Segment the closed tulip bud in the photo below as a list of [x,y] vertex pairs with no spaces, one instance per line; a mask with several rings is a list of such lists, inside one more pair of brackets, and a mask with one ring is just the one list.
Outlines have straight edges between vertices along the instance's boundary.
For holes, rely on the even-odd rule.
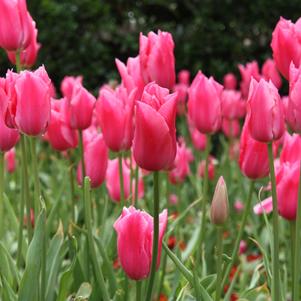
[[228,198],[227,187],[225,182],[222,176],[221,176],[218,181],[215,190],[212,201],[210,212],[211,222],[216,225],[223,225],[227,220],[229,216],[229,209]]
[[175,67],[174,48],[174,44],[173,39],[171,34],[167,32],[163,32],[159,30],[157,35],[153,32],[151,32],[145,37],[141,32],[139,43],[139,51],[140,67],[142,76],[144,80],[145,84],[155,81],[159,85],[165,88],[172,89],[175,83]]
[[224,90],[221,95],[222,113],[223,117],[227,118],[228,119],[235,119],[240,118],[244,116],[246,103],[241,97],[241,93],[237,91],[231,90]]
[[178,74],[178,82],[181,84],[187,85],[187,87],[190,83],[190,72],[187,70],[181,70]]
[[17,130],[9,128],[5,123],[5,113],[7,108],[8,102],[8,98],[6,94],[2,88],[0,86],[0,151],[3,152],[9,151],[11,149],[15,146],[19,138],[19,134]]
[[83,80],[83,76],[65,76],[62,81],[61,83],[61,87],[60,88],[63,95],[66,99],[71,100],[73,93],[74,90],[77,85],[81,85]]
[[222,125],[222,130],[226,137],[230,138],[237,137],[239,136],[240,132],[240,124],[238,120],[236,119],[228,120],[230,119],[223,118]]
[[169,94],[168,89],[163,88],[154,83],[150,83],[145,87],[141,101],[138,101],[136,105],[136,124],[133,143],[133,152],[136,163],[142,168],[151,171],[156,171],[172,167],[176,154],[176,130],[175,126],[176,106],[177,93]]
[[267,59],[264,63],[262,67],[262,74],[264,79],[268,81],[271,80],[275,86],[276,87],[279,89],[281,88],[282,82],[280,74],[279,74],[275,63],[274,60],[270,59]]
[[15,171],[16,167],[16,153],[15,148],[13,148],[11,149],[5,153],[5,161],[6,169],[8,173],[13,173]]
[[[152,258],[153,228],[153,217],[143,211],[138,210],[133,207],[124,208],[121,215],[114,224],[114,228],[117,233],[117,249],[118,255],[122,268],[130,279],[137,280],[141,280],[147,278],[150,273]],[[167,223],[167,210],[164,210],[159,216],[159,229],[157,267],[159,267],[162,247],[162,242]]]
[[219,84],[211,77],[208,79],[200,70],[192,82],[192,83],[189,89],[188,110],[189,117],[197,129],[202,133],[207,134],[211,134],[217,132],[220,128],[222,119],[221,102],[221,95],[223,87]]
[[287,162],[291,163],[298,162],[301,160],[301,139],[300,135],[296,134],[290,135],[289,133],[285,133],[284,138],[284,142],[280,156],[280,160],[281,164]]
[[300,63],[301,55],[301,33],[300,29],[301,19],[300,17],[295,24],[290,21],[281,17],[277,24],[273,32],[272,37],[271,47],[273,52],[273,57],[275,62],[278,69],[285,78],[289,80],[289,71],[290,63],[292,62],[298,67]]
[[81,130],[87,129],[91,125],[93,112],[96,99],[93,95],[86,90],[81,84],[77,84],[74,88],[72,96],[69,103],[69,120],[71,128]]
[[173,89],[173,92],[176,92],[178,96],[177,99],[177,113],[180,115],[184,115],[186,111],[186,102],[188,94],[189,86],[179,83],[181,84],[176,84]]
[[188,117],[188,124],[189,132],[191,137],[192,143],[195,149],[201,151],[205,150],[207,142],[207,138],[206,135],[197,130],[193,124]]
[[[212,156],[209,156],[208,174],[208,176],[209,180],[213,180],[215,176],[215,165],[217,164],[217,160]],[[201,160],[198,166],[198,175],[202,178],[204,178],[205,174],[206,166],[206,162],[205,160]]]
[[248,101],[248,113],[250,116],[249,123],[248,121],[251,136],[256,140],[267,143],[278,139],[283,135],[285,130],[284,117],[283,106],[277,89],[272,82],[268,82],[262,79],[258,82],[256,80],[252,79],[250,86]]
[[[33,26],[31,28],[32,32],[30,42],[28,46],[20,52],[20,63],[22,67],[28,68],[32,67],[35,63],[36,61],[38,52],[41,46],[37,41],[37,36],[38,32],[36,28],[36,25],[34,21],[31,22],[33,22]],[[12,64],[16,64],[16,51],[7,51],[7,53],[8,57]]]
[[127,65],[126,65],[122,62],[120,60],[116,59],[115,60],[116,65],[122,80],[122,83],[127,90],[128,95],[130,95],[133,90],[136,90],[136,96],[135,94],[136,99],[140,99],[145,85],[141,74],[140,65],[140,61],[139,56],[137,56],[133,58],[129,57],[127,61]]
[[130,149],[132,145],[134,130],[134,122],[133,118],[136,90],[135,88],[128,96],[127,89],[121,86],[114,91],[110,91],[106,89],[103,89],[96,104],[96,114],[106,143],[110,150],[117,152]]
[[71,128],[68,122],[66,115],[66,111],[68,108],[68,100],[64,98],[60,100],[56,100],[52,99],[52,103],[51,114],[50,122],[46,134],[49,142],[54,149],[60,151],[65,151],[72,148],[76,148],[78,141],[78,136],[77,131]]
[[32,32],[32,28],[33,24],[32,19],[27,9],[26,0],[0,0],[0,47],[8,51],[12,51],[21,50],[27,48],[30,43]]
[[235,90],[237,85],[237,80],[234,74],[232,73],[228,73],[224,76],[223,80],[224,88],[228,90]]
[[[108,166],[106,174],[106,187],[108,191],[110,198],[115,202],[120,202],[121,198],[120,180],[119,173],[119,163],[117,158],[113,160],[109,160]],[[130,193],[131,175],[130,168],[124,160],[122,162],[122,167],[124,190],[124,195],[125,199],[129,199]],[[138,184],[138,197],[139,199],[143,198],[144,194],[144,186],[143,179],[139,177]],[[133,187],[135,190],[135,180],[133,180]]]
[[238,66],[241,76],[242,79],[240,85],[242,96],[243,98],[247,98],[249,93],[249,88],[251,80],[252,77],[256,79],[256,80],[260,80],[261,77],[259,71],[259,67],[257,61],[253,61],[248,63],[244,66],[241,64],[238,65]]
[[291,63],[290,68],[289,94],[289,98],[287,100],[287,105],[285,111],[286,115],[286,119],[291,129],[295,132],[301,133],[301,67],[297,69],[293,63]]
[[[87,129],[84,133],[84,154],[85,170],[86,176],[90,177],[91,183],[91,187],[96,188],[100,186],[103,182],[105,178],[108,162],[108,149],[104,141],[102,134],[97,133],[96,129]],[[81,162],[79,162],[77,172],[77,180],[80,185],[82,184],[82,173]]]

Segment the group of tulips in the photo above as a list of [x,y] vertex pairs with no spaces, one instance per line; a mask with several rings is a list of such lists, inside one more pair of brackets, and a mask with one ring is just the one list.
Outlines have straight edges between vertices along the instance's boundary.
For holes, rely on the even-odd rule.
[[[164,209],[160,214],[160,181],[166,173],[169,184],[178,187],[192,176],[190,163],[197,160],[192,152],[204,154],[204,160],[200,160],[196,169],[202,188],[197,190],[201,199],[200,212],[200,229],[194,254],[194,272],[190,272],[172,250],[164,249],[193,288],[196,300],[222,300],[224,287],[242,246],[242,237],[248,216],[251,212],[251,201],[255,181],[270,176],[270,183],[266,189],[271,191],[271,196],[260,202],[253,208],[255,214],[267,214],[273,211],[272,222],[273,235],[271,280],[269,285],[272,301],[285,300],[286,293],[281,290],[281,266],[279,262],[279,215],[292,223],[295,228],[292,247],[294,251],[291,294],[294,301],[298,301],[300,294],[300,280],[298,269],[300,262],[301,195],[299,190],[301,153],[301,32],[301,18],[295,24],[281,17],[273,32],[271,46],[274,59],[267,59],[260,70],[257,61],[238,66],[241,75],[240,90],[237,90],[237,79],[233,73],[226,74],[222,85],[199,70],[190,84],[189,70],[180,70],[176,84],[174,48],[172,34],[163,31],[151,32],[147,35],[140,34],[138,56],[129,58],[125,64],[116,58],[115,63],[121,78],[120,84],[105,84],[100,87],[97,100],[84,86],[82,76],[67,76],[62,80],[60,90],[62,98],[58,99],[56,90],[44,66],[30,70],[35,63],[41,45],[37,41],[37,28],[27,9],[25,0],[0,0],[0,45],[15,68],[7,71],[6,76],[0,79],[0,173],[0,232],[3,240],[5,166],[10,174],[18,167],[15,148],[19,148],[22,175],[20,184],[21,201],[19,213],[20,236],[25,232],[29,243],[34,242],[35,224],[46,214],[39,174],[36,142],[50,144],[51,148],[70,160],[71,167],[77,163],[77,181],[84,191],[77,203],[73,199],[70,205],[72,222],[88,230],[88,247],[96,283],[100,288],[103,300],[110,300],[105,275],[95,259],[95,249],[92,231],[93,223],[89,198],[92,189],[96,189],[104,183],[109,197],[118,209],[119,215],[113,226],[117,234],[117,249],[119,261],[126,277],[137,282],[136,299],[149,301],[155,296],[154,287],[156,272],[159,268],[164,236],[168,227],[168,210]],[[214,180],[217,161],[213,155],[216,146],[212,137],[222,131],[229,141],[229,159],[238,162],[242,174],[250,180],[250,191],[246,200],[235,204],[235,208],[243,213],[237,237],[233,245],[230,264],[223,263],[223,227],[230,217],[226,183],[223,177],[218,180],[213,198],[209,194],[209,182]],[[209,238],[205,234],[209,226],[208,215],[208,206],[211,199],[210,220],[217,228],[217,261],[215,287],[210,296],[199,280],[199,270],[202,265],[204,246]],[[153,172],[153,187],[152,214],[140,209],[139,201],[150,187],[144,185],[144,177]],[[45,300],[43,289],[45,274],[43,262],[39,265],[37,291],[32,293],[32,300]],[[289,83],[289,96],[280,97],[278,90],[282,84],[281,74]],[[17,265],[26,269],[22,264],[22,237],[18,240]],[[177,135],[176,129],[176,116],[186,130]],[[171,194],[169,203],[178,203],[178,195]],[[78,210],[84,210],[84,222],[78,220]],[[33,178],[34,185],[33,198],[29,178]],[[26,223],[28,229],[23,231],[24,220],[34,220]],[[24,296],[24,285],[18,292],[19,296]],[[81,158],[75,156],[77,147]],[[141,282],[147,278],[147,286]]]

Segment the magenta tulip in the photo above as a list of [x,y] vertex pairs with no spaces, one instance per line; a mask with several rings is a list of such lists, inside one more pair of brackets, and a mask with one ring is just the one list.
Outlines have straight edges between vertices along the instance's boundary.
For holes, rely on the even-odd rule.
[[300,135],[296,134],[290,135],[289,133],[285,133],[284,138],[284,142],[280,156],[280,160],[281,164],[287,162],[292,163],[296,162],[300,162],[301,158],[301,139]]
[[262,74],[264,79],[268,81],[271,80],[275,86],[276,87],[279,89],[281,87],[282,83],[281,77],[279,73],[278,72],[275,62],[271,59],[267,59],[264,63],[262,67]]
[[62,81],[61,83],[61,87],[60,88],[63,95],[63,96],[69,100],[71,100],[73,93],[74,90],[77,85],[81,85],[83,80],[83,76],[65,76]]
[[5,153],[5,161],[6,169],[8,173],[13,173],[15,171],[16,167],[16,153],[15,148],[13,148],[11,149]]
[[228,73],[224,76],[223,80],[224,88],[228,90],[235,90],[237,85],[237,80],[234,74],[232,73]]
[[233,119],[242,118],[245,114],[246,103],[241,97],[241,93],[237,91],[233,90],[224,90],[221,95],[222,112],[222,116],[228,119]]
[[190,82],[190,72],[187,70],[181,70],[178,74],[178,81],[181,85],[182,84],[189,86]]
[[[153,218],[147,213],[143,211],[137,210],[133,207],[129,208],[124,208],[121,215],[115,223],[114,227],[117,233],[117,246],[118,256],[122,267],[128,277],[134,280],[141,280],[149,276],[152,258],[153,224]],[[159,217],[159,240],[158,238],[159,249],[157,261],[157,267],[159,266],[161,254],[163,237],[166,229],[167,221],[167,210],[164,210]]]
[[237,137],[239,136],[240,132],[240,124],[238,120],[236,119],[228,120],[230,119],[224,118],[223,117],[222,126],[222,130],[225,135],[226,136],[230,138]]

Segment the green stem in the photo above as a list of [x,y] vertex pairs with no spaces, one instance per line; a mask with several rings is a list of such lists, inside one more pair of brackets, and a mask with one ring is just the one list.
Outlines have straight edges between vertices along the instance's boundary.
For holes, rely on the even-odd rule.
[[142,281],[136,281],[136,301],[141,301],[141,295]]
[[223,279],[222,283],[222,287],[224,287],[229,276],[232,268],[237,258],[238,254],[239,247],[247,220],[250,211],[252,198],[252,194],[254,189],[255,182],[251,181],[250,183],[248,196],[244,211],[240,225],[238,234],[237,235],[234,247],[231,256],[231,261],[227,266]]
[[84,187],[84,181],[86,174],[85,164],[84,155],[83,137],[83,133],[82,130],[79,130],[79,146],[81,161],[82,177],[82,187]]
[[296,220],[295,241],[294,262],[294,269],[293,276],[294,274],[293,289],[293,301],[295,301],[299,300],[300,287],[299,276],[298,278],[299,273],[300,259],[300,243],[301,239],[300,238],[301,218],[301,160],[300,162],[300,170],[299,181],[298,196],[298,200],[297,213]]
[[130,149],[130,194],[132,201],[132,203],[133,207],[135,203],[133,189],[133,183],[134,175],[132,157],[132,153]]
[[90,181],[88,177],[83,178],[84,196],[84,201],[85,223],[87,230],[88,243],[91,262],[92,260],[93,269],[97,283],[97,285],[99,285],[102,296],[104,301],[108,301],[110,300],[105,283],[102,271],[97,260],[97,257],[93,239],[92,226],[91,204],[90,193]]
[[294,298],[294,282],[295,278],[294,273],[294,267],[295,261],[294,263],[295,257],[295,250],[296,242],[295,244],[296,234],[296,221],[290,221],[290,229],[291,241],[291,245],[289,244],[288,246],[291,250],[291,261],[290,259],[292,282],[292,300],[296,300]]
[[146,297],[146,301],[152,300],[152,294],[156,270],[156,266],[158,255],[158,249],[159,227],[159,173],[160,172],[156,171],[153,173],[154,179],[154,199],[153,206],[154,204],[154,209],[153,216],[154,214],[153,232],[153,236],[152,255],[152,259],[150,275],[147,291]]
[[[41,287],[40,291],[41,301],[45,301],[46,299],[46,268],[47,258],[46,253],[47,255],[47,250],[46,241],[47,237],[48,236],[44,235],[42,243],[43,243],[42,255],[41,266]],[[44,228],[43,233],[46,233],[46,218],[44,218],[43,221],[43,226]],[[46,210],[44,202],[43,203],[43,209],[46,213]]]
[[217,273],[216,290],[215,301],[220,301],[222,289],[221,281],[222,279],[222,262],[223,244],[223,234],[222,227],[218,227],[217,232]]
[[201,211],[202,209],[201,228],[200,235],[198,239],[198,242],[196,252],[196,262],[195,264],[197,272],[199,269],[201,254],[203,250],[203,243],[205,239],[206,227],[206,208],[208,197],[208,173],[209,161],[209,157],[211,146],[211,136],[207,134],[207,142],[205,152],[205,162],[206,160],[205,167],[205,171],[204,178],[202,195],[203,197]]
[[20,58],[20,52],[22,52],[18,49],[16,52],[16,56],[15,54],[16,60],[16,70],[18,74],[22,69]]
[[4,178],[4,174],[5,168],[4,163],[5,165],[4,158],[4,152],[0,151],[0,239],[2,239],[4,232],[4,221],[3,217],[4,217],[3,211],[4,205],[3,207],[4,198],[3,200],[4,186],[5,185]]
[[73,165],[72,162],[69,168],[69,172],[70,186],[70,193],[72,208],[72,221],[75,223],[76,216],[75,211],[76,211],[75,198],[75,193],[74,180]]
[[31,158],[32,168],[34,180],[34,204],[35,220],[36,220],[39,214],[40,210],[40,194],[41,196],[40,188],[40,184],[38,172],[38,166],[37,159],[36,148],[35,137],[30,137],[29,141],[30,145]]
[[167,259],[167,254],[165,251],[163,257],[162,269],[162,273],[159,284],[159,291],[158,289],[159,296],[162,291],[163,291],[164,281],[166,273]]
[[21,145],[21,153],[22,179],[23,177],[22,186],[22,193],[24,196],[25,201],[26,205],[27,217],[28,240],[31,241],[33,235],[31,221],[31,204],[29,194],[29,186],[28,177],[27,162],[26,145],[25,136],[21,135],[20,143]]
[[278,213],[278,205],[276,188],[276,184],[274,166],[274,160],[273,155],[272,142],[268,144],[268,152],[269,160],[270,174],[270,178],[272,186],[272,190],[273,212],[273,235],[272,262],[273,270],[272,268],[273,273],[272,282],[272,301],[280,301],[280,292],[279,257],[279,236]]
[[119,152],[118,155],[119,172],[119,176],[120,190],[120,203],[123,205],[121,206],[125,206],[125,202],[124,187],[123,171],[122,162],[122,152]]
[[134,179],[135,177],[135,194],[134,199],[136,203],[137,205],[138,203],[138,192],[139,176],[139,169],[138,165],[136,165]]

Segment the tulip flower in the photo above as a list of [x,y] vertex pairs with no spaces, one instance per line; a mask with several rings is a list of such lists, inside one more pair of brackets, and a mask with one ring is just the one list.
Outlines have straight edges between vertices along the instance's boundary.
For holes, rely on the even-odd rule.
[[26,0],[0,0],[0,47],[8,51],[14,51],[26,49],[30,43],[32,33],[33,21],[27,9]]
[[93,95],[86,90],[81,84],[77,84],[74,88],[72,96],[69,102],[69,120],[71,128],[81,130],[87,129],[91,125],[93,112],[96,99]]
[[[215,165],[217,164],[217,160],[212,156],[209,156],[208,174],[208,176],[209,180],[213,180],[215,176]],[[199,163],[198,168],[198,175],[202,178],[204,178],[205,174],[206,161],[204,160],[203,160]]]
[[15,171],[16,167],[16,153],[15,148],[13,148],[11,149],[5,153],[4,157],[6,166],[6,169],[8,173],[13,173]]
[[176,157],[174,163],[174,167],[169,173],[169,178],[170,182],[174,184],[181,183],[183,182],[186,177],[186,176],[190,174],[190,170],[189,163],[193,161],[194,158],[192,153],[190,149],[188,148],[187,147],[183,138],[182,138],[178,140],[177,151]]
[[188,110],[189,117],[197,129],[202,133],[207,134],[211,134],[217,132],[220,128],[222,119],[221,108],[221,95],[223,87],[219,84],[211,77],[209,79],[200,71],[199,71],[193,81],[189,89]]
[[224,76],[223,80],[224,88],[228,90],[235,90],[237,85],[237,80],[234,74],[232,73],[228,73]]
[[188,127],[192,142],[193,145],[195,149],[201,151],[205,150],[207,141],[207,139],[206,135],[198,131],[193,124],[189,118],[188,116]]
[[[108,160],[108,150],[103,138],[102,134],[97,133],[97,130],[89,130],[84,131],[83,135],[84,145],[84,154],[85,170],[86,176],[90,177],[91,183],[91,187],[96,188],[100,186],[103,182],[105,178],[107,168]],[[79,162],[77,170],[77,180],[80,185],[82,184],[82,175],[81,162]]]
[[[153,230],[153,218],[147,213],[143,211],[137,210],[133,207],[124,208],[121,215],[114,224],[114,228],[117,233],[117,246],[118,256],[122,267],[128,277],[134,280],[141,280],[149,276],[152,258]],[[163,236],[165,232],[167,223],[167,210],[164,210],[159,217],[159,240],[158,238],[159,250],[157,260],[157,268],[159,267],[162,247]]]
[[240,255],[246,252],[247,250],[247,245],[246,241],[242,240],[241,239],[239,246],[239,253]]
[[140,65],[140,61],[139,56],[137,56],[133,58],[128,58],[126,66],[123,62],[119,61],[121,60],[115,59],[115,61],[116,65],[122,80],[123,85],[127,90],[128,95],[130,95],[133,90],[136,90],[136,99],[140,100],[145,85],[141,74]]
[[8,151],[14,147],[18,141],[19,137],[19,133],[16,129],[12,129],[6,126],[4,118],[5,118],[5,113],[7,108],[8,102],[8,97],[2,88],[0,86],[0,152],[4,152]]
[[44,67],[41,67],[34,72],[23,71],[19,74],[15,74],[11,72],[7,74],[7,79],[9,102],[8,109],[6,113],[6,124],[18,129],[22,133],[32,136],[36,136],[45,133],[49,123],[51,107],[50,98],[50,86],[51,82]]
[[242,201],[240,200],[236,200],[234,203],[234,208],[237,213],[239,213],[243,211],[245,206],[244,205]]
[[157,35],[153,32],[151,32],[145,37],[141,32],[139,42],[139,51],[140,67],[142,76],[144,80],[145,84],[155,81],[158,85],[165,88],[172,89],[175,83],[175,67],[174,48],[174,44],[173,39],[171,34],[167,32],[163,32],[159,30]]
[[300,62],[301,58],[301,32],[299,28],[301,23],[301,18],[299,18],[295,24],[290,21],[281,17],[277,24],[273,32],[272,37],[271,47],[273,52],[273,57],[277,67],[281,74],[287,79],[289,79],[289,69],[292,61],[296,67],[299,67]]
[[239,165],[241,170],[244,175],[252,179],[256,179],[261,178],[268,176],[269,172],[268,147],[266,143],[259,142],[252,138],[250,134],[248,123],[248,118],[247,116],[242,132],[240,140],[240,144]]
[[[120,184],[119,171],[119,167],[118,158],[113,160],[109,160],[108,166],[106,174],[106,187],[108,191],[110,198],[115,202],[120,202],[121,198]],[[125,199],[128,199],[130,195],[130,187],[131,183],[130,168],[127,163],[123,159],[122,164],[122,170],[124,185],[124,195]],[[144,185],[143,180],[141,177],[138,181],[138,197],[139,199],[143,198],[144,194]],[[135,188],[135,180],[133,179],[133,188]]]
[[190,72],[187,70],[181,70],[178,74],[178,81],[181,85],[182,84],[189,86],[190,82]]
[[245,113],[246,102],[245,101],[241,99],[241,93],[237,91],[231,90],[224,90],[221,95],[222,115],[224,117],[228,119],[235,119],[244,117]]
[[168,89],[163,88],[154,83],[149,83],[144,89],[141,101],[138,101],[136,105],[136,125],[133,143],[133,152],[136,163],[142,168],[152,171],[156,171],[172,167],[176,154],[176,130],[175,126],[176,106],[177,93],[169,94]]
[[296,162],[300,162],[301,158],[301,137],[297,134],[290,135],[289,133],[285,133],[284,138],[284,142],[282,150],[280,156],[280,162],[281,164],[287,162],[292,163]]
[[275,86],[276,87],[279,89],[281,88],[282,82],[280,74],[279,74],[275,63],[274,60],[270,59],[267,59],[264,63],[262,67],[262,72],[263,78],[267,81],[271,80]]
[[256,61],[254,61],[247,63],[245,67],[241,64],[238,65],[239,71],[240,71],[242,80],[240,86],[243,99],[248,97],[250,83],[252,77],[257,80],[260,80],[261,76],[260,76],[258,64]]
[[264,213],[267,214],[273,211],[273,208],[272,197],[269,197],[255,205],[253,208],[253,212],[257,215],[260,215]]
[[[37,57],[38,52],[41,46],[41,44],[37,42],[37,36],[38,32],[36,28],[36,25],[34,21],[31,22],[33,22],[33,26],[31,28],[32,32],[30,41],[29,45],[20,52],[20,63],[22,67],[29,68],[35,64]],[[7,53],[8,57],[12,64],[16,65],[16,51],[7,51]]]
[[102,90],[96,105],[96,114],[106,143],[110,150],[117,152],[130,149],[132,144],[134,129],[133,117],[135,100],[137,90],[135,89],[128,95],[127,89],[121,86],[114,91],[110,91],[106,89]]
[[256,80],[252,79],[250,86],[250,90],[248,100],[248,113],[250,116],[248,124],[249,126],[251,136],[255,139],[261,142],[270,142],[279,139],[283,135],[285,130],[284,117],[283,106],[280,97],[276,88],[271,81],[269,83],[262,78],[258,83]]
[[284,102],[285,112],[287,121],[292,130],[299,133],[301,132],[301,76],[301,66],[300,68],[296,68],[294,64],[292,62],[290,66],[290,70],[289,93],[289,98],[287,99],[287,103]]
[[47,139],[51,145],[55,150],[61,151],[65,151],[72,148],[76,148],[78,143],[78,136],[76,130],[72,129],[69,125],[66,115],[66,111],[68,107],[68,101],[65,97],[64,99],[58,100],[52,99],[52,103],[51,114],[50,122],[46,133],[47,135]]
[[230,138],[233,137],[238,137],[240,133],[240,125],[238,120],[236,119],[230,120],[226,118],[223,118],[222,125],[222,130],[225,135],[226,136]]
[[77,85],[81,85],[83,80],[83,76],[65,76],[62,81],[61,83],[61,87],[60,88],[63,95],[63,96],[69,100],[71,100],[73,93],[74,90]]

